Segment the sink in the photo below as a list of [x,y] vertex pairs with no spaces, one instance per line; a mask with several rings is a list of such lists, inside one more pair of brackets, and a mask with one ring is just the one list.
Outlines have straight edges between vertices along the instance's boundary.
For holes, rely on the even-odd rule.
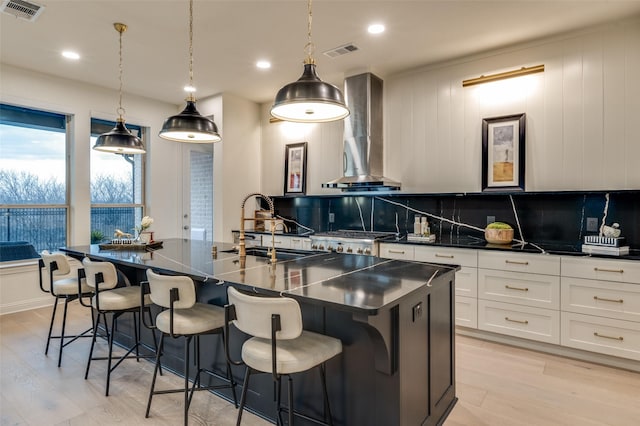
[[[300,258],[310,254],[307,252],[294,250],[281,248],[276,248],[276,254],[277,260],[288,260]],[[269,252],[270,249],[265,247],[251,247],[246,249],[246,253],[248,256],[252,256],[264,258],[270,258],[271,256]],[[232,249],[228,250],[224,250],[221,252],[228,253],[238,253],[238,249]]]

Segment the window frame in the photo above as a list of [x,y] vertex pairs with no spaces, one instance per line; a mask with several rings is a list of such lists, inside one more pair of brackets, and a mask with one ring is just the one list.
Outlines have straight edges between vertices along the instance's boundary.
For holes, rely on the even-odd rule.
[[[51,115],[56,115],[61,117],[64,122],[64,135],[65,140],[64,147],[64,166],[65,170],[64,175],[65,183],[64,200],[62,204],[0,204],[0,210],[5,210],[9,211],[13,210],[34,209],[40,210],[53,209],[63,209],[65,213],[65,220],[64,245],[68,246],[71,236],[71,220],[70,213],[71,187],[70,189],[71,177],[71,160],[70,155],[72,132],[74,121],[74,117],[72,114],[49,110],[45,108],[14,104],[2,101],[0,104],[10,110],[27,110],[36,114]],[[39,128],[42,130],[51,129],[51,132],[56,127],[33,124],[39,120],[35,120],[31,123],[24,121],[17,120],[12,122],[17,124],[6,124],[26,128]],[[51,246],[45,249],[58,249]],[[38,245],[36,241],[32,243]]]
[[[90,236],[93,231],[91,228],[93,221],[93,209],[126,208],[133,208],[135,213],[135,224],[139,223],[146,213],[147,209],[146,204],[146,194],[147,188],[146,169],[147,165],[146,154],[110,154],[113,155],[118,155],[134,157],[139,155],[142,156],[140,163],[140,202],[135,202],[136,196],[133,197],[134,202],[130,203],[94,203],[91,191],[91,171],[90,174],[89,205],[89,230]],[[95,117],[90,117],[90,139],[111,130],[116,124],[116,122]],[[127,123],[127,127],[132,133],[140,138],[146,146],[148,146],[149,132],[149,128],[141,125],[131,124]],[[106,234],[104,238],[109,238]],[[91,170],[91,161],[89,165]],[[128,231],[123,229],[124,233]]]

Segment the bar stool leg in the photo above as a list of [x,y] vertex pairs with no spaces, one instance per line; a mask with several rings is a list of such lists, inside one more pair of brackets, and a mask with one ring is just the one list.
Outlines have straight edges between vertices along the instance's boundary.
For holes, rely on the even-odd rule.
[[289,374],[288,379],[288,406],[289,404],[288,411],[288,421],[289,426],[292,426],[294,421],[293,410],[293,384],[291,376]]
[[241,420],[244,407],[246,400],[247,393],[249,382],[250,376],[252,373],[252,369],[247,366],[245,375],[243,383],[243,388],[241,396],[237,421],[236,426],[241,426]]
[[46,347],[45,350],[45,356],[46,354],[47,356],[50,343],[52,331],[56,314],[57,307],[59,299],[59,298],[60,297],[56,296],[53,306],[52,314],[51,317],[50,326],[48,334]]
[[184,372],[185,376],[184,381],[184,425],[186,426],[188,423],[188,411],[190,398],[189,397],[189,359],[190,353],[189,349],[191,337],[185,337],[184,358]]
[[156,346],[156,363],[152,380],[151,387],[149,395],[148,402],[145,414],[145,418],[149,418],[150,409],[154,392],[157,375],[160,367],[160,359],[162,354],[164,342],[164,333],[162,333],[160,339],[159,346]]
[[111,331],[109,337],[108,359],[107,366],[107,370],[106,387],[105,396],[109,395],[110,380],[110,376],[112,371],[112,359],[113,345],[117,316],[117,314],[113,314],[111,324]]
[[[98,332],[98,329],[100,321],[100,312],[95,317],[93,332],[92,342],[90,348],[84,379],[87,380],[90,368],[92,357],[93,359],[93,352],[95,345]],[[106,317],[103,316],[105,323],[106,328]],[[108,334],[108,329],[107,332]]]
[[325,421],[327,421],[326,417],[328,414],[328,425],[333,426],[332,417],[328,395],[326,381],[326,371],[325,367],[327,366],[323,362],[320,366],[320,371],[323,390],[323,394],[325,406]]
[[64,345],[65,331],[68,306],[70,299],[71,298],[67,297],[65,299],[62,324],[60,339],[60,343],[58,361],[58,367],[61,367],[61,362],[62,352]]

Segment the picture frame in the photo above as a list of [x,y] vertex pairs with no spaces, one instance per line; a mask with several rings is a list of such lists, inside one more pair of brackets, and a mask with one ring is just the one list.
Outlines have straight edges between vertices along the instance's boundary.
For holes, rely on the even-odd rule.
[[303,142],[299,143],[286,145],[285,150],[285,167],[284,194],[306,194],[306,162],[307,142]]
[[482,191],[525,191],[525,151],[526,117],[525,113],[482,119]]

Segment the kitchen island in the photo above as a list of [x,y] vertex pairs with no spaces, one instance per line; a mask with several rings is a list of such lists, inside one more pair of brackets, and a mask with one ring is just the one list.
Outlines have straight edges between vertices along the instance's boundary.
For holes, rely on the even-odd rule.
[[[344,353],[327,363],[328,386],[335,425],[423,425],[441,424],[455,404],[454,311],[454,288],[455,266],[385,259],[368,256],[328,253],[301,254],[280,252],[278,261],[273,264],[259,254],[240,259],[229,243],[215,244],[217,252],[214,256],[210,243],[178,239],[164,241],[162,248],[151,252],[123,250],[101,250],[97,245],[63,248],[66,253],[79,259],[85,256],[97,260],[111,260],[133,284],[144,280],[147,267],[166,274],[190,275],[198,284],[198,301],[225,305],[227,285],[271,296],[281,295],[295,298],[301,305],[305,328],[341,339]],[[322,418],[322,394],[317,373],[311,371],[295,377],[296,407],[303,412]],[[248,409],[268,419],[274,420],[271,375],[259,375],[252,381],[247,403]],[[214,368],[223,369],[225,354],[213,338],[202,342],[203,361],[215,360]],[[166,345],[167,362],[162,363],[180,374],[182,363],[180,345]],[[238,357],[244,336],[236,330],[231,336],[232,356]],[[245,369],[237,368],[233,372],[240,383]],[[229,400],[230,392],[221,392]]]

